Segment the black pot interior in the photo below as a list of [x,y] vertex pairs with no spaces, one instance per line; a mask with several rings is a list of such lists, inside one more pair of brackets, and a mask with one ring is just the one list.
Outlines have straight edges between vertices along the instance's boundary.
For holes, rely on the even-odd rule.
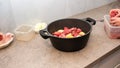
[[63,29],[64,27],[73,28],[71,27],[76,27],[82,29],[82,31],[84,31],[87,35],[89,33],[91,29],[91,24],[90,26],[89,22],[78,19],[60,19],[62,20],[58,20],[54,22],[52,22],[52,23],[48,25],[47,29],[50,34],[51,34],[56,31],[60,29]]

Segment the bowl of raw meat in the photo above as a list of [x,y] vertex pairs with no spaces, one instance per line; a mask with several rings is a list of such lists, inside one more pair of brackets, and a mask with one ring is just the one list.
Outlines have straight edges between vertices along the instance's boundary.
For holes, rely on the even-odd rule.
[[54,21],[48,25],[45,29],[41,30],[39,31],[41,32],[39,32],[41,36],[45,39],[50,38],[50,40],[53,46],[57,49],[61,51],[70,52],[77,51],[83,49],[86,45],[89,38],[90,34],[92,30],[92,25],[95,25],[96,21],[95,20],[91,18],[79,19],[72,18],[68,18],[66,19],[62,19]]
[[110,9],[110,14],[108,15],[104,15],[104,28],[106,32],[106,34],[107,34],[109,38],[114,39],[119,39],[120,37],[120,24],[119,26],[120,23],[116,21],[111,22],[113,18],[114,20],[115,18],[115,20],[119,18],[120,18],[120,9],[112,9],[111,11]]

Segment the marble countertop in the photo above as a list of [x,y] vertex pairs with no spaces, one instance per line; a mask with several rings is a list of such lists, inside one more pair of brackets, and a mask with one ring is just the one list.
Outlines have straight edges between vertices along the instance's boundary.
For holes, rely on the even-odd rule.
[[88,42],[86,47],[83,49],[79,51],[73,52],[63,52],[56,49],[52,46],[48,38],[47,40],[46,40],[42,38],[41,37],[39,34],[36,34],[36,37],[30,41],[28,42],[24,42],[16,40],[9,46],[8,47],[1,50],[0,51],[0,68],[83,68],[87,67],[92,64],[100,60],[106,56],[111,54],[115,51],[119,49],[120,49],[120,39],[109,39],[104,30],[104,26],[103,22],[97,22],[95,26],[93,26],[93,30],[91,34]]

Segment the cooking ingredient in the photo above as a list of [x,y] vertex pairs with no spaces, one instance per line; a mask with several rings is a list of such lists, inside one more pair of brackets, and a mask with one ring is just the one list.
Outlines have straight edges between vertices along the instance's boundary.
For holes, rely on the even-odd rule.
[[120,9],[113,9],[111,10],[110,11],[110,15],[109,13],[110,17],[110,24],[113,26],[120,26]]
[[4,38],[2,37],[4,36],[0,35],[0,41]]
[[37,23],[35,26],[34,31],[38,33],[40,33],[38,32],[43,29],[48,25],[46,23]]
[[56,32],[58,32],[62,33],[64,30],[61,29]]
[[110,16],[111,18],[114,17],[118,16],[120,13],[120,9],[111,9],[110,12]]
[[11,33],[6,33],[5,36],[5,40],[6,42],[10,40],[12,37],[13,39],[13,34]]
[[64,27],[64,29],[56,30],[58,31],[53,32],[53,35],[60,38],[71,38],[83,36],[86,34],[79,28],[73,27],[72,28]]
[[73,38],[74,36],[70,33],[66,35],[65,38]]
[[70,32],[69,28],[68,27],[64,27],[64,33],[67,34]]
[[0,45],[1,45],[8,42],[13,38],[13,34],[11,33],[5,33],[7,34],[0,33]]
[[3,35],[4,34],[0,33],[0,41],[3,40]]
[[84,36],[86,34],[84,32],[80,32],[79,34],[80,36]]
[[57,36],[61,35],[62,32],[59,32],[57,31],[53,33],[56,37]]

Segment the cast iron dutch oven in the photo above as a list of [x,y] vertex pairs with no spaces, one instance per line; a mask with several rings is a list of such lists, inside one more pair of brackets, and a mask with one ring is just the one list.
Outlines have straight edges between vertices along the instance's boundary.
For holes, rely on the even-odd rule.
[[[50,38],[50,40],[53,46],[57,49],[61,51],[68,52],[72,52],[77,51],[83,49],[86,45],[89,38],[90,34],[92,30],[92,25],[95,25],[96,23],[96,21],[95,20],[91,18],[79,19],[71,18],[67,18],[69,19],[63,19],[57,20],[49,24],[45,29],[41,30],[39,31],[41,32],[39,32],[41,36],[45,39]],[[70,38],[59,38],[52,35],[52,33],[60,29],[63,29],[65,27],[71,28],[74,27],[81,28],[83,32],[84,30],[85,34],[85,35],[80,37]]]

